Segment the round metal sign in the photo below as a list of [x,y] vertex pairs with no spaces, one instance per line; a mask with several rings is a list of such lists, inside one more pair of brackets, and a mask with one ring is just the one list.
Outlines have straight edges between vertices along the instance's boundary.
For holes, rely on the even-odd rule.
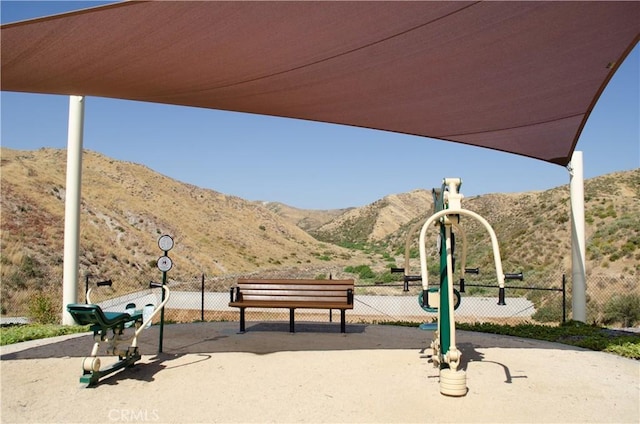
[[168,251],[171,250],[174,245],[173,239],[168,235],[163,235],[159,238],[158,243],[158,245],[160,249],[164,251]]
[[172,267],[172,260],[167,256],[162,256],[158,259],[157,264],[157,266],[160,271],[165,272],[169,271]]

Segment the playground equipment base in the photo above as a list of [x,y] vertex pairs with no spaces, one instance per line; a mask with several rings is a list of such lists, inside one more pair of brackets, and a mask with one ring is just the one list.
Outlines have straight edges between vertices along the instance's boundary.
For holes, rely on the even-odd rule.
[[440,393],[444,395],[455,397],[465,396],[467,394],[466,377],[466,372],[461,370],[454,370],[447,368],[440,369]]
[[[132,313],[104,312],[100,306],[93,304],[68,304],[67,309],[78,324],[83,325],[89,324],[94,336],[94,344],[91,354],[83,359],[82,366],[83,374],[80,378],[80,383],[85,386],[93,386],[103,377],[125,367],[133,366],[141,357],[138,348],[135,343],[136,335],[132,335],[128,338],[124,337],[125,331],[138,331],[142,325],[143,311],[132,311]],[[120,358],[116,362],[104,368],[101,368],[101,361],[97,354],[102,343],[107,344],[107,353]],[[120,349],[119,345],[132,341],[133,345],[124,350]],[[124,330],[135,325],[135,329]]]
[[120,360],[101,369],[101,362],[99,357],[85,357],[83,361],[83,374],[79,380],[81,385],[88,387],[96,385],[102,377],[106,376],[124,368],[134,366],[137,361],[141,359],[141,355],[139,353],[137,348],[130,349],[126,357],[120,357]]

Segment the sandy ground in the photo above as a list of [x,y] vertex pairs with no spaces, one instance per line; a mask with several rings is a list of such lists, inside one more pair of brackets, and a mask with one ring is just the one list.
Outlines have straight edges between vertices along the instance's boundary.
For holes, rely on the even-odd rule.
[[[468,393],[463,397],[449,397],[439,394],[439,370],[430,362],[428,345],[433,333],[413,328],[349,324],[346,334],[340,334],[336,324],[297,323],[296,334],[288,334],[288,323],[248,323],[246,334],[237,334],[237,323],[197,323],[165,326],[162,353],[157,355],[159,335],[157,325],[142,333],[140,346],[144,357],[134,367],[122,370],[106,378],[95,388],[83,388],[79,383],[82,358],[91,351],[92,337],[86,334],[4,346],[1,351],[1,419],[3,423],[118,423],[304,422],[431,423],[521,422],[640,423],[640,362],[604,353],[588,351],[563,345],[517,338],[458,331],[458,346],[463,354],[463,368],[467,374]],[[103,357],[103,364],[111,362],[113,358]]]

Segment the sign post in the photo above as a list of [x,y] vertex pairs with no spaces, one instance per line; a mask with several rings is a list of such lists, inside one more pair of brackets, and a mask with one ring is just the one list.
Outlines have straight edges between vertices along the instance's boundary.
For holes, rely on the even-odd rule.
[[[163,285],[161,297],[161,301],[164,302],[165,298],[165,292],[164,287],[167,282],[167,273],[172,267],[172,261],[168,255],[168,251],[172,249],[174,244],[173,239],[168,235],[162,235],[158,241],[158,246],[165,254],[159,258],[157,262],[157,266],[160,271],[162,271],[162,285]],[[164,317],[164,307],[162,307],[160,320],[159,341],[159,346],[158,353],[162,353],[163,349],[163,339]]]

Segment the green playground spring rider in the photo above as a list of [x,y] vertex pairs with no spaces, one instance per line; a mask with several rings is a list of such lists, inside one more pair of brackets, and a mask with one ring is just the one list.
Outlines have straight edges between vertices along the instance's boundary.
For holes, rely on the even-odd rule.
[[[126,312],[106,312],[97,304],[92,304],[90,300],[91,288],[87,292],[87,304],[67,304],[67,309],[78,325],[90,325],[94,338],[94,344],[90,355],[84,358],[82,362],[83,373],[80,379],[80,383],[85,386],[92,386],[98,383],[99,379],[120,369],[133,366],[141,357],[137,343],[138,337],[145,329],[149,328],[155,315],[163,309],[169,299],[169,290],[167,286],[155,283],[151,283],[150,287],[161,287],[164,292],[164,299],[155,309],[152,304],[138,310],[134,304],[128,304]],[[101,343],[106,343],[106,355],[117,356],[117,361],[103,368],[99,354]],[[103,282],[110,286],[111,281]],[[123,349],[122,344],[128,345]]]

